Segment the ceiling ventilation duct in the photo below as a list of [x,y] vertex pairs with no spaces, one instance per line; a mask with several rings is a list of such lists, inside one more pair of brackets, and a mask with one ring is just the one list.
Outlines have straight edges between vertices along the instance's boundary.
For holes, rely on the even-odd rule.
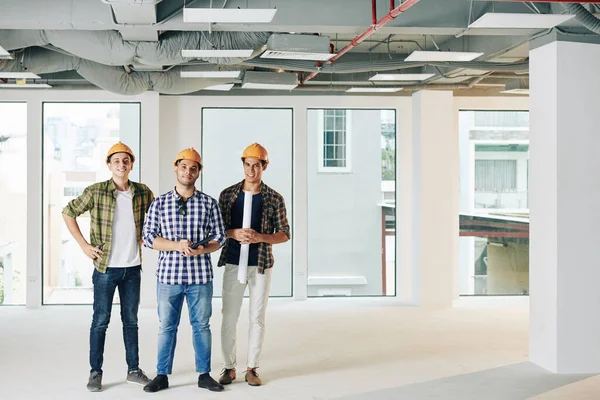
[[260,72],[251,71],[247,71],[244,76],[242,86],[243,89],[258,89],[281,90],[291,90],[298,86],[298,79],[297,74],[293,73]]
[[261,58],[286,59],[322,61],[327,61],[336,55],[329,52],[330,42],[330,38],[326,36],[306,35],[282,34],[274,34],[267,40],[267,50],[261,56]]

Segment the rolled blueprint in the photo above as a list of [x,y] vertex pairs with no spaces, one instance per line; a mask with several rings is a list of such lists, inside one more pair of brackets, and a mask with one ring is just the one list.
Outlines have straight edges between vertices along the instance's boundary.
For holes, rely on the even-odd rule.
[[[240,283],[246,283],[247,277],[247,270],[249,254],[249,244],[241,244],[240,255],[238,266],[238,279]],[[244,204],[242,224],[242,228],[250,228],[251,226],[252,203],[252,199],[253,195],[252,192],[244,192]]]

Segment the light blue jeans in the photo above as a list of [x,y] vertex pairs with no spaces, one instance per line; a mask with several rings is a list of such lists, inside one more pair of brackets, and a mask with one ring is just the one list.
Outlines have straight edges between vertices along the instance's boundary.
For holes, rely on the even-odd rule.
[[190,322],[193,330],[193,342],[195,353],[196,373],[207,373],[211,371],[211,344],[212,340],[209,322],[212,312],[213,283],[185,285],[171,285],[163,284],[157,281],[158,314],[160,323],[158,339],[158,352],[157,375],[171,375],[177,338],[177,333],[180,320],[184,297],[187,301]]

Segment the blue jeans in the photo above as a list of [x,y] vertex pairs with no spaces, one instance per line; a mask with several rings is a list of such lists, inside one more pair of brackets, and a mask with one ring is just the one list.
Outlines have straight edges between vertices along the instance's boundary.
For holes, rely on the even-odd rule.
[[91,372],[102,372],[103,358],[106,332],[110,319],[115,289],[118,288],[120,300],[121,318],[123,326],[123,333],[128,371],[138,370],[139,364],[138,327],[138,311],[140,300],[141,266],[126,268],[108,268],[104,274],[94,270],[92,278],[94,289],[93,318],[90,333],[90,360]]
[[157,281],[158,314],[159,318],[158,352],[157,375],[171,375],[177,338],[177,333],[180,320],[184,297],[187,301],[190,322],[193,330],[193,343],[195,354],[196,372],[203,373],[210,373],[211,353],[211,343],[212,339],[209,322],[212,312],[213,283],[201,284],[167,285]]

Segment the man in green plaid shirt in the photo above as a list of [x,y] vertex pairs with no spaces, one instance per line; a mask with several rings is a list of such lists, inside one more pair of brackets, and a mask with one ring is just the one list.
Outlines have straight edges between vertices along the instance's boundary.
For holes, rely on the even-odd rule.
[[[93,317],[90,332],[90,363],[91,369],[87,387],[88,391],[102,391],[102,369],[106,330],[110,321],[112,306],[115,290],[119,291],[121,314],[127,366],[127,382],[144,385],[151,381],[139,367],[138,322],[138,311],[140,299],[141,269],[141,247],[142,229],[145,215],[154,197],[150,189],[145,185],[130,181],[129,177],[135,158],[131,149],[120,142],[111,147],[107,154],[106,163],[112,174],[111,179],[88,186],[81,195],[67,204],[63,211],[63,217],[67,227],[85,254],[93,261],[95,269],[92,278],[94,289]],[[83,237],[76,218],[88,211],[91,220],[89,242]]]

